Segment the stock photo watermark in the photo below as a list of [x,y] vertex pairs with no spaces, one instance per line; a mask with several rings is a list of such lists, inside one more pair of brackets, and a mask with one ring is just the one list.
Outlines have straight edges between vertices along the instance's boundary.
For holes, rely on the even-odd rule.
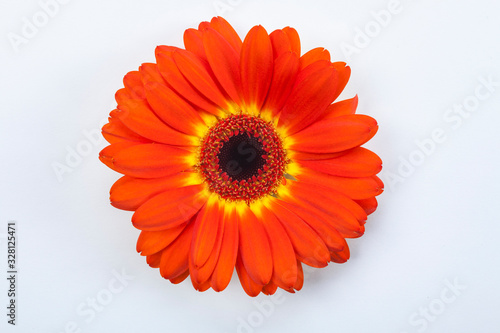
[[108,122],[107,118],[100,120],[98,129],[94,128],[90,130],[83,130],[81,135],[85,138],[81,140],[74,146],[70,146],[68,145],[65,147],[66,153],[63,161],[53,161],[51,164],[52,169],[56,177],[60,183],[63,182],[65,175],[70,174],[78,167],[80,166],[84,158],[92,154],[99,145],[105,141],[101,133],[101,128]]
[[[251,303],[254,305],[255,309],[249,313],[246,317],[238,316],[237,319],[236,333],[252,333],[264,324],[265,320],[270,318],[275,311],[277,306],[284,303],[288,293],[279,288],[274,295],[267,296],[262,300],[256,299]],[[303,265],[304,280],[317,270],[310,266]]]
[[108,282],[106,287],[97,292],[93,297],[88,297],[77,306],[75,311],[77,316],[79,317],[79,320],[68,321],[64,326],[63,330],[58,333],[82,333],[82,324],[89,324],[101,313],[109,306],[114,299],[116,295],[122,293],[129,284],[129,282],[135,279],[135,276],[127,274],[123,268],[120,272],[114,270],[111,272],[113,276]]
[[58,15],[62,5],[68,4],[72,0],[40,0],[38,3],[38,9],[31,15],[22,17],[20,28],[16,32],[10,31],[7,33],[7,37],[13,49],[18,53],[22,46],[27,44],[36,37],[39,33],[50,21],[52,19]]
[[232,11],[244,1],[242,0],[217,0],[213,2],[213,6],[218,16],[222,16],[226,14],[226,12],[231,11]]
[[373,39],[380,35],[381,31],[388,26],[392,21],[394,16],[402,12],[403,10],[403,6],[399,0],[390,0],[387,4],[386,8],[376,11],[371,11],[370,14],[372,19],[365,24],[363,28],[356,26],[354,29],[354,36],[352,42],[343,42],[340,44],[340,48],[344,56],[349,61],[354,54],[359,54],[364,49],[370,45]]
[[17,250],[18,243],[17,232],[17,221],[12,220],[7,222],[5,238],[1,235],[6,241],[7,261],[6,280],[7,278],[7,290],[6,294],[8,299],[6,309],[7,323],[11,325],[16,325],[18,310],[17,296],[18,292],[18,271]]
[[414,141],[416,148],[405,156],[399,156],[397,167],[390,169],[386,168],[382,171],[380,176],[386,185],[386,189],[393,191],[399,184],[403,183],[416,172],[417,168],[423,165],[428,157],[435,153],[440,145],[447,141],[448,135],[457,130],[463,125],[464,121],[476,112],[481,104],[493,96],[500,84],[491,74],[487,77],[481,76],[477,78],[478,83],[472,93],[463,98],[461,102],[455,103],[444,111],[442,116],[442,120],[446,126],[440,126],[433,129],[428,137]]
[[457,277],[451,281],[449,279],[445,279],[443,288],[438,296],[420,307],[408,316],[408,323],[413,329],[409,331],[402,331],[399,333],[405,333],[416,332],[421,333],[426,331],[431,324],[437,321],[439,317],[445,313],[452,303],[456,302],[459,296],[461,296],[463,291],[467,289],[467,286],[459,281]]

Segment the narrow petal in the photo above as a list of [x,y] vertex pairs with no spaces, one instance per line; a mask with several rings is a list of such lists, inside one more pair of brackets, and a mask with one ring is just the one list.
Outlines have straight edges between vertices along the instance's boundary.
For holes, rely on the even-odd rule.
[[293,89],[299,66],[299,60],[297,54],[288,51],[277,58],[274,63],[274,67],[273,76],[269,92],[264,105],[262,109],[270,111],[273,117],[277,116],[287,101]]
[[241,89],[240,67],[239,60],[239,54],[229,42],[219,33],[213,29],[206,29],[203,33],[203,42],[206,52],[208,61],[213,72],[222,87],[235,103],[241,105],[240,93]]
[[99,157],[100,161],[113,170],[119,172],[116,167],[114,163],[114,157],[118,154],[124,150],[134,146],[138,145],[139,143],[131,141],[121,141],[110,145],[106,147],[99,153]]
[[365,199],[357,200],[355,201],[365,210],[366,214],[370,215],[371,214],[375,211],[378,205],[377,199],[374,197]]
[[308,127],[298,132],[291,136],[292,142],[290,149],[306,152],[315,153],[329,153],[338,152],[360,146],[372,138],[376,133],[378,129],[377,122],[373,118],[363,115],[347,115],[329,119],[319,120]]
[[321,160],[312,160],[308,161],[304,160],[297,161],[301,164],[314,170],[337,176],[350,177],[367,177],[375,175],[381,171],[382,167],[382,162],[376,154],[362,147],[358,147],[350,150],[344,154],[336,158]]
[[282,29],[283,31],[287,36],[290,42],[292,52],[295,52],[299,57],[301,53],[301,47],[299,35],[295,29],[290,27],[286,27]]
[[183,36],[185,48],[186,50],[191,52],[200,58],[200,59],[207,60],[203,45],[202,38],[202,32],[196,29],[189,28],[185,31]]
[[341,101],[332,104],[328,107],[323,116],[317,120],[329,119],[342,116],[355,114],[358,103],[358,99],[357,94],[354,98]]
[[227,105],[227,102],[224,96],[217,87],[217,85],[210,75],[205,64],[196,56],[192,53],[185,51],[180,50],[173,52],[173,58],[179,69],[186,79],[207,98],[224,109]]
[[316,185],[322,185],[326,187],[331,188],[353,199],[364,199],[379,195],[383,190],[383,186],[376,180],[377,176],[354,178],[342,177],[330,175],[312,170],[306,171],[297,176],[297,179],[302,182],[309,183]]
[[220,225],[220,209],[217,197],[213,194],[198,214],[195,223],[193,231],[193,240],[190,253],[195,269],[196,269],[204,265],[208,259],[216,243],[216,240]]
[[[273,49],[273,53],[274,59],[276,59],[284,53],[291,52],[292,52],[290,41],[290,40],[286,34],[280,29],[274,31],[269,35],[270,37]],[[298,54],[294,53],[297,57],[298,59]]]
[[238,222],[235,210],[225,211],[223,216],[224,232],[219,257],[211,279],[213,289],[218,292],[224,290],[230,282],[235,266],[238,253],[239,238],[238,227]]
[[290,97],[284,107],[279,119],[278,126],[284,128],[289,135],[297,132],[314,122],[334,100],[334,94],[336,85],[335,72],[328,61],[318,61],[298,73],[297,78]]
[[311,50],[307,52],[303,55],[300,58],[300,70],[304,69],[305,68],[313,63],[317,61],[323,60],[330,61],[330,55],[329,51],[324,48],[320,47]]
[[209,282],[209,286],[213,286],[210,280],[218,261],[220,253],[221,248],[224,229],[223,221],[220,217],[217,222],[219,225],[216,237],[214,246],[207,261],[200,268],[196,268],[190,256],[190,265],[191,277],[193,281],[198,284]]
[[337,82],[336,91],[334,95],[334,100],[338,97],[343,90],[347,84],[350,77],[351,71],[350,67],[345,65],[347,64],[343,62],[334,62],[333,65],[337,75]]
[[263,206],[260,210],[262,220],[268,236],[271,241],[269,242],[271,249],[273,264],[273,270],[272,281],[284,290],[292,288],[297,279],[297,269],[295,252],[291,242],[285,230],[274,214]]
[[178,284],[184,281],[189,275],[189,270],[185,270],[184,272],[173,278],[170,278],[170,282],[173,284]]
[[246,293],[250,296],[253,297],[257,296],[262,290],[263,286],[258,284],[253,281],[246,269],[242,261],[240,256],[238,256],[238,258],[235,267],[236,265],[236,270],[241,284]]
[[[343,249],[343,236],[328,222],[329,218],[325,216],[327,214],[321,214],[320,212],[309,205],[301,206],[294,203],[293,204],[289,202],[280,200],[279,204],[298,215],[303,220],[321,237],[327,247],[330,251],[335,250],[339,251]],[[310,265],[314,267],[316,265]]]
[[240,63],[241,69],[241,79],[244,99],[248,107],[255,107],[258,111],[261,108],[267,95],[273,74],[273,52],[270,39],[265,29],[261,26],[255,26],[249,32],[245,38],[242,46]]
[[203,191],[203,185],[195,185],[186,187],[175,189],[163,192],[157,195],[138,208],[132,217],[133,225],[140,230],[153,231],[157,231],[175,227],[184,223],[190,219],[197,213],[207,200],[207,196]]
[[172,51],[166,51],[158,47],[156,50],[156,58],[159,70],[163,78],[165,79],[169,86],[185,99],[198,108],[214,115],[221,116],[224,114],[216,105],[207,99],[187,81],[178,68],[172,56]]
[[331,260],[332,261],[336,263],[345,263],[350,257],[350,251],[347,242],[346,243],[344,239],[345,245],[344,243],[344,248],[340,251],[334,251],[330,252]]
[[328,265],[329,257],[329,251],[322,239],[307,223],[291,211],[280,205],[275,201],[270,201],[270,209],[276,216],[286,231],[298,257],[305,263],[314,267],[324,267]]
[[151,82],[164,83],[164,80],[159,71],[157,64],[151,63],[144,63],[139,67],[139,71],[143,85],[145,86],[146,84]]
[[[186,170],[192,167],[191,160],[193,153],[187,150],[166,145],[158,144],[134,144],[131,146],[121,148],[120,143],[109,146],[102,151],[99,158],[104,159],[111,160],[112,167],[115,171],[135,177],[146,178],[152,178],[163,177]],[[115,145],[120,145],[120,149],[116,151],[112,150]]]
[[146,261],[149,266],[153,268],[159,268],[161,261],[162,251],[155,253],[146,257]]
[[183,224],[172,228],[159,231],[141,231],[140,235],[138,239],[136,248],[138,253],[139,252],[144,256],[148,256],[158,252],[162,250],[172,243],[180,234],[187,225]]
[[161,178],[154,178],[150,179],[146,178],[136,178],[129,176],[124,176],[114,183],[110,190],[110,201],[113,206],[120,209],[134,211],[140,207],[145,202],[157,194],[164,191],[192,185],[202,184],[202,180],[196,174],[189,172],[181,172]]
[[191,146],[200,144],[196,137],[186,135],[173,129],[160,120],[151,109],[145,100],[132,99],[129,93],[126,89],[122,89],[117,92],[116,97],[119,112],[116,113],[116,117],[127,127],[141,136],[150,140],[166,144],[181,146]]
[[224,38],[239,55],[242,46],[242,42],[239,36],[231,25],[222,17],[219,16],[211,19],[210,25],[211,27],[224,37]]
[[141,99],[145,99],[145,94],[143,85],[141,75],[138,71],[131,71],[124,76],[123,82],[125,87],[130,93],[132,98]]
[[246,205],[238,211],[239,225],[239,244],[241,258],[246,270],[253,281],[258,284],[263,286],[269,282],[272,276],[273,266],[270,244],[266,231],[262,223]]
[[272,295],[277,291],[278,285],[277,285],[272,281],[270,282],[262,288],[262,290],[263,294],[268,295]]
[[167,124],[178,131],[195,136],[200,136],[203,131],[206,127],[202,119],[193,107],[173,91],[163,84],[152,82],[145,85],[145,89],[148,102],[151,106],[155,113],[161,119]]
[[105,139],[111,144],[123,141],[130,141],[142,143],[150,143],[151,141],[139,135],[127,127],[116,117],[116,113],[120,111],[115,110],[110,113],[109,122],[102,127],[102,134]]
[[193,226],[193,223],[189,223],[180,235],[165,249],[162,252],[160,267],[160,275],[166,279],[179,277],[181,275],[188,269],[188,259],[191,242]]
[[304,281],[304,275],[302,266],[299,260],[297,263],[298,273],[298,277],[296,282],[294,286],[294,289],[297,290],[297,291],[302,289]]
[[366,215],[359,205],[350,199],[338,193],[332,191],[326,192],[329,189],[321,186],[312,187],[311,184],[306,184],[299,182],[295,182],[290,190],[292,195],[295,200],[294,204],[311,212],[317,212],[319,216],[323,216],[328,223],[345,237],[355,237],[360,235],[364,230],[360,222],[366,220]]

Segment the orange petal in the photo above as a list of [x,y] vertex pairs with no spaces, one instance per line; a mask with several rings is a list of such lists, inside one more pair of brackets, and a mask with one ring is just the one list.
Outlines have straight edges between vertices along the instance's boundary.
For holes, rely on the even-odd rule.
[[153,268],[159,268],[161,261],[162,252],[157,252],[157,253],[150,255],[146,257],[146,261],[149,266]]
[[327,153],[338,152],[360,146],[372,138],[376,133],[378,129],[377,122],[373,118],[363,115],[347,115],[329,119],[319,120],[308,127],[292,135],[292,142],[290,149],[306,152],[315,153]]
[[290,188],[291,194],[296,201],[293,203],[311,212],[316,212],[318,216],[322,216],[329,224],[337,230],[345,237],[358,237],[363,230],[360,222],[366,220],[366,215],[359,205],[350,199],[340,194],[333,191],[328,191],[328,188],[321,186],[313,186],[299,182],[294,182],[292,187]]
[[295,53],[287,52],[277,58],[274,63],[274,72],[269,92],[262,110],[270,110],[273,116],[276,116],[281,110],[287,101],[292,91],[298,71],[299,63],[298,57]]
[[318,61],[298,73],[294,87],[290,96],[281,113],[278,124],[279,127],[283,127],[289,135],[293,134],[306,127],[315,121],[334,100],[335,87],[337,86],[335,72],[328,61]]
[[163,250],[160,265],[160,275],[166,279],[179,277],[181,275],[188,269],[188,258],[191,242],[193,226],[193,223],[189,223],[184,230],[168,247]]
[[265,29],[261,26],[254,26],[248,33],[244,40],[241,52],[241,58],[240,62],[241,70],[241,79],[244,99],[247,105],[251,107],[255,106],[259,111],[262,106],[267,95],[270,86],[273,73],[273,52],[270,39]]
[[238,239],[239,235],[238,230],[238,222],[235,210],[225,213],[223,217],[224,232],[219,257],[211,279],[213,289],[218,292],[224,290],[230,282],[234,269],[238,252]]
[[191,166],[188,159],[192,153],[186,150],[166,145],[158,144],[136,144],[129,147],[124,147],[117,151],[107,150],[121,143],[110,145],[101,152],[100,159],[111,159],[112,167],[115,171],[135,177],[144,178],[154,178],[167,176],[190,168]]
[[263,286],[256,283],[251,279],[244,265],[243,264],[240,256],[238,256],[238,258],[235,267],[236,265],[236,270],[241,284],[246,293],[250,296],[253,297],[257,296],[262,290]]
[[202,267],[207,261],[216,243],[218,231],[221,225],[220,220],[220,208],[217,200],[214,194],[207,202],[197,215],[193,231],[193,238],[190,255],[195,269]]
[[[288,52],[292,52],[289,38],[288,37],[283,31],[279,29],[274,31],[269,35],[270,37],[273,49],[273,53],[274,59],[276,59],[281,55]],[[297,57],[298,58],[298,54],[295,54]]]
[[180,132],[173,129],[161,121],[153,112],[145,100],[130,99],[130,95],[125,89],[121,89],[116,94],[116,98],[120,112],[116,112],[116,117],[128,128],[143,137],[157,142],[181,146],[188,146],[197,145],[199,140],[193,137]]
[[224,37],[224,38],[232,47],[239,55],[242,46],[242,42],[239,36],[230,24],[222,17],[218,16],[213,18],[210,23],[210,26]]
[[191,52],[200,58],[206,61],[207,60],[203,45],[202,39],[202,35],[201,31],[194,29],[190,28],[185,31],[183,36],[185,48],[186,50]]
[[364,199],[382,194],[383,189],[383,185],[381,186],[379,182],[374,178],[375,176],[369,177],[353,178],[334,176],[312,170],[308,170],[307,172],[302,173],[296,177],[299,181],[316,185],[322,185],[333,189],[353,199]]
[[275,201],[270,201],[270,209],[276,216],[286,231],[298,257],[305,263],[314,267],[324,267],[328,265],[329,257],[329,251],[322,239],[311,227],[293,212],[280,205]]
[[161,178],[154,178],[150,179],[146,178],[136,178],[128,176],[124,176],[114,183],[110,190],[110,201],[113,206],[120,209],[134,211],[145,202],[157,194],[163,191],[183,187],[189,185],[201,184],[202,180],[195,181],[196,178],[188,176],[192,174],[188,172],[181,172]]
[[189,270],[187,270],[177,276],[173,278],[170,278],[170,282],[173,284],[178,284],[184,281],[189,275]]
[[281,30],[287,35],[287,36],[290,42],[290,44],[292,52],[295,52],[299,57],[301,53],[301,51],[300,39],[297,32],[294,28],[288,27],[286,27]]
[[146,84],[151,82],[164,83],[164,80],[159,71],[157,64],[151,63],[144,63],[139,67],[139,71],[143,85],[145,86]]
[[329,119],[342,116],[355,114],[358,103],[358,99],[357,94],[354,98],[341,101],[332,104],[328,107],[323,116],[318,120]]
[[300,57],[300,70],[304,69],[305,68],[313,63],[317,61],[323,60],[330,61],[330,55],[329,51],[324,48],[320,47],[318,47],[310,50]]
[[225,98],[218,88],[217,85],[210,75],[205,64],[202,61],[202,60],[192,53],[187,51],[178,50],[178,51],[173,52],[173,58],[179,69],[186,79],[207,98],[216,104],[225,109],[227,102]]
[[174,241],[184,229],[186,225],[184,224],[169,229],[158,231],[141,231],[137,243],[136,248],[137,252],[142,252],[141,255],[148,256],[158,252],[162,250]]
[[343,62],[335,62],[332,64],[336,72],[337,82],[336,91],[334,94],[334,100],[338,97],[343,90],[347,84],[350,77],[351,71],[350,67],[345,65],[347,64]]
[[376,209],[378,205],[378,203],[375,197],[370,198],[357,200],[356,201],[365,211],[368,215],[373,213]]
[[132,98],[139,99],[145,99],[145,94],[143,85],[141,75],[138,71],[131,71],[124,76],[123,82],[125,87],[130,93]]
[[[199,235],[203,235],[202,238],[207,238],[200,229],[197,233],[195,231],[193,234],[192,247],[191,245],[192,252],[190,256],[190,265],[191,279],[193,284],[203,284],[207,282],[210,287],[212,284],[210,280],[218,261],[221,249],[224,231],[223,208],[220,204],[212,222],[212,226],[217,225],[213,228],[218,231],[214,237],[214,244],[209,256],[205,262],[201,267],[197,267],[195,261],[195,255],[192,254],[196,243],[200,241]],[[197,246],[198,250],[201,246]]]
[[341,251],[334,251],[330,252],[331,260],[332,261],[336,263],[345,263],[350,257],[350,251],[347,242],[345,242],[344,247]]
[[244,206],[239,212],[239,246],[241,259],[244,265],[246,270],[253,281],[258,284],[263,286],[269,282],[272,276],[273,268],[273,264],[269,240],[265,229],[262,223],[247,206]]
[[297,205],[296,203],[292,204],[286,201],[281,201],[280,199],[279,204],[298,215],[305,222],[320,236],[329,250],[342,250],[343,238],[341,234],[329,222],[327,217],[323,214],[309,205],[301,206]]
[[310,153],[295,151],[290,150],[289,152],[291,156],[291,160],[292,159],[296,161],[303,160],[301,161],[318,160],[323,160],[336,158],[341,156],[345,154],[345,152],[330,153],[320,154],[314,153]]
[[175,227],[186,222],[197,213],[207,200],[207,197],[202,193],[203,185],[194,185],[190,186],[171,190],[161,193],[149,200],[137,209],[132,218],[133,225],[140,230],[153,231],[157,231]]
[[128,128],[116,117],[117,110],[115,110],[110,113],[109,122],[102,127],[102,134],[107,141],[112,144],[123,141],[132,141],[142,143],[150,143],[151,141],[139,135]]
[[262,292],[266,295],[273,295],[276,291],[278,287],[275,283],[271,281],[272,282],[270,282],[262,288]]
[[299,163],[314,170],[337,176],[352,177],[367,177],[375,175],[382,169],[382,162],[376,154],[364,148],[358,147],[359,148],[354,148],[348,151],[344,154],[336,158],[321,160],[312,160],[308,161],[304,160],[298,160]]
[[213,72],[222,87],[235,103],[241,106],[241,102],[239,94],[241,90],[240,68],[239,61],[239,54],[223,36],[213,29],[206,29],[203,33],[203,42],[206,52],[208,61]]
[[261,208],[262,220],[268,236],[271,241],[269,242],[273,261],[273,270],[272,281],[283,289],[291,289],[297,279],[297,269],[295,252],[291,242],[285,230],[274,214],[272,214],[267,208],[263,207]]
[[198,136],[200,125],[204,127],[203,121],[195,109],[188,103],[165,85],[154,82],[146,84],[145,89],[148,102],[157,115],[166,123],[173,128],[189,135]]
[[301,264],[298,260],[297,264],[298,272],[298,277],[296,282],[294,286],[294,289],[297,290],[297,291],[302,289],[304,281],[304,278],[303,269]]
[[140,144],[132,141],[121,141],[110,145],[104,148],[99,154],[99,160],[113,170],[119,172],[116,167],[114,163],[114,157],[121,152],[126,149],[134,146]]
[[164,51],[164,49],[158,47],[156,50],[156,58],[158,65],[159,71],[170,87],[174,90],[181,96],[188,101],[199,108],[212,114],[220,116],[224,114],[218,107],[203,96],[189,83],[179,70],[172,56],[172,51]]

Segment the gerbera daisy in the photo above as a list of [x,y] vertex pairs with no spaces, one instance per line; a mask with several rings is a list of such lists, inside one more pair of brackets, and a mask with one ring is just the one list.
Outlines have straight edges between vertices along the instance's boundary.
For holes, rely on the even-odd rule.
[[230,281],[235,268],[245,292],[251,296],[274,293],[278,287],[291,292],[301,289],[303,282],[302,264],[324,268],[329,262],[344,263],[349,257],[349,249],[345,239],[361,237],[367,216],[377,208],[376,196],[382,192],[383,184],[376,175],[381,169],[381,161],[376,154],[360,146],[373,137],[378,127],[374,119],[365,115],[356,115],[357,97],[334,103],[350,78],[350,69],[344,62],[331,62],[329,52],[320,47],[301,55],[299,36],[293,28],[287,27],[268,34],[262,26],[254,26],[242,41],[233,28],[221,16],[202,23],[196,29],[186,29],[184,36],[185,49],[160,45],[156,50],[156,63],[146,63],[124,76],[124,88],[116,92],[117,108],[110,113],[109,122],[101,131],[110,144],[100,152],[100,161],[123,175],[110,189],[111,204],[120,209],[133,211],[132,224],[141,231],[136,247],[151,267],[158,268],[162,277],[178,284],[189,276],[195,289],[222,291]]

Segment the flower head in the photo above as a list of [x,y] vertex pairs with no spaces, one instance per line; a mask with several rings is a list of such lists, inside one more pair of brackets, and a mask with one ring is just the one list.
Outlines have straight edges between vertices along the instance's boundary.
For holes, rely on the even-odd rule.
[[120,209],[134,211],[131,222],[141,231],[136,248],[152,267],[159,268],[161,276],[177,284],[189,276],[194,287],[201,291],[211,288],[219,292],[227,287],[235,268],[245,292],[253,297],[260,293],[273,294],[279,287],[290,292],[301,289],[303,282],[302,264],[322,268],[330,262],[343,263],[349,258],[349,249],[345,239],[361,237],[367,216],[377,208],[376,196],[382,192],[383,184],[376,175],[381,169],[381,161],[376,154],[360,146],[374,136],[378,127],[374,118],[356,114],[357,97],[334,103],[349,79],[351,69],[342,62],[331,62],[329,52],[321,47],[301,54],[298,32],[289,27],[268,34],[262,26],[254,26],[242,41],[232,27],[221,16],[202,23],[198,29],[186,29],[184,36],[185,49],[160,45],[156,50],[156,63],[146,63],[124,77],[124,88],[116,92],[117,108],[110,113],[109,122],[101,131],[110,144],[99,153],[101,161],[124,176],[113,185],[110,192],[111,204]]

